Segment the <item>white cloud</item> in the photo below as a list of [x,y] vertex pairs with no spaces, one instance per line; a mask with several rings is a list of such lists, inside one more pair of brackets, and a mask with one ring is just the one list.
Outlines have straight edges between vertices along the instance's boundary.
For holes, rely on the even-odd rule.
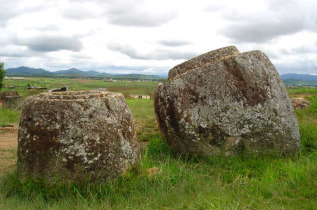
[[64,5],[61,9],[62,11],[61,13],[63,17],[72,19],[76,20],[91,19],[101,17],[101,16],[104,11],[104,9],[98,5],[90,2],[68,2],[70,3]]
[[0,18],[0,25],[4,25],[11,19],[27,13],[34,12],[45,8],[48,4],[45,4],[43,1],[39,0],[32,0],[32,2],[25,0],[0,0],[1,9]]
[[299,73],[317,73],[316,63],[317,55],[316,47],[317,37],[317,2],[313,0],[242,0],[238,1],[230,0],[217,0],[213,1],[199,0],[194,1],[168,0],[93,0],[89,1],[79,0],[75,1],[69,0],[46,1],[42,0],[0,0],[2,11],[0,15],[0,59],[5,62],[6,67],[17,67],[21,65],[52,70],[75,67],[80,69],[124,73],[136,72],[166,74],[169,69],[185,60],[202,53],[229,45],[235,45],[242,51],[260,49],[268,55],[280,73],[294,72]]

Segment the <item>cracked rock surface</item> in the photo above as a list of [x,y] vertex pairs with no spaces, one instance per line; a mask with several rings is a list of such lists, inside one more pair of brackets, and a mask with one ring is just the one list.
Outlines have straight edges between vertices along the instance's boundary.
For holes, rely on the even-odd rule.
[[133,118],[122,94],[103,91],[72,91],[68,92],[59,92],[45,93],[35,96],[29,97],[24,104],[21,117],[18,138],[18,173],[20,177],[30,176],[54,180],[57,176],[62,181],[68,183],[75,181],[81,181],[89,176],[91,180],[109,181],[118,177],[125,172],[130,167],[137,166],[140,162],[140,155],[139,148],[136,141],[136,136]]
[[266,55],[260,51],[253,51],[240,53],[235,47],[231,46],[209,52],[185,62],[171,69],[169,73],[169,80],[158,87],[155,93],[155,110],[159,127],[163,137],[174,151],[180,154],[192,154],[202,156],[210,156],[223,154],[228,155],[234,155],[241,151],[248,153],[266,153],[272,151],[283,153],[293,153],[299,150],[300,144],[299,128],[292,104],[285,87],[275,68]]

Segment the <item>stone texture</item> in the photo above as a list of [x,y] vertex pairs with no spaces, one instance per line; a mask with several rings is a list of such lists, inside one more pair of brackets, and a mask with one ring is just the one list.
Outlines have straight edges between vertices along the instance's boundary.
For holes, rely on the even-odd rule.
[[3,101],[5,97],[10,96],[19,96],[19,93],[16,91],[3,91],[0,95],[0,101]]
[[275,68],[266,55],[258,50],[239,54],[235,47],[227,47],[204,54],[174,67],[169,73],[169,80],[158,87],[155,93],[155,110],[160,130],[163,137],[175,152],[182,154],[193,154],[201,156],[210,156],[223,154],[228,155],[234,155],[241,151],[248,153],[265,153],[273,150],[282,153],[292,153],[298,151],[300,144],[298,125],[291,101],[281,80]]
[[238,49],[234,46],[229,46],[227,47],[222,48],[212,51],[208,52],[192,59],[188,62],[181,63],[170,70],[168,75],[168,79],[172,79],[178,75],[183,74],[190,70],[194,69],[198,67],[206,66],[216,62],[227,58],[232,56],[233,55],[239,54],[239,53]]
[[21,109],[24,102],[24,98],[21,96],[6,96],[5,98],[4,96],[3,102],[2,100],[3,104],[2,106],[3,108],[12,109]]
[[291,100],[295,109],[304,109],[310,105],[310,101],[308,99],[299,97],[300,98],[292,98]]
[[68,92],[60,92],[44,93],[37,96],[29,97],[26,101],[23,108],[20,123],[18,138],[18,173],[21,178],[26,176],[37,177],[53,180],[58,176],[65,183],[81,181],[89,176],[92,180],[109,181],[115,179],[125,172],[130,167],[138,167],[140,160],[139,148],[136,141],[136,136],[133,118],[122,94],[103,91],[70,91]]

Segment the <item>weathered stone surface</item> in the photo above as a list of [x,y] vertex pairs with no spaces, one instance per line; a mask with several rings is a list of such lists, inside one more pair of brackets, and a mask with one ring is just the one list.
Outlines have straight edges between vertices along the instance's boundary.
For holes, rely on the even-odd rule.
[[298,98],[292,98],[291,100],[295,109],[304,109],[310,105],[310,101],[309,100],[305,98],[300,97]]
[[212,51],[208,52],[192,59],[188,62],[181,63],[170,70],[168,75],[168,79],[171,79],[177,76],[185,73],[190,70],[192,70],[198,67],[207,66],[218,61],[231,57],[233,55],[239,54],[239,53],[238,49],[234,46],[230,46],[222,48]]
[[192,154],[204,156],[209,156],[222,154],[233,155],[240,151],[248,153],[265,153],[273,150],[283,153],[289,153],[296,152],[300,147],[299,130],[291,101],[281,80],[275,68],[266,55],[259,51],[253,51],[239,54],[235,47],[229,47],[210,52],[192,59],[173,68],[169,74],[169,80],[158,87],[155,93],[155,109],[161,133],[173,150],[181,154]]
[[8,96],[4,97],[2,106],[3,108],[12,109],[21,109],[22,106],[24,102],[24,98],[21,96]]
[[10,96],[19,96],[19,93],[16,91],[2,91],[4,92],[0,93],[0,101],[3,101],[5,97]]
[[60,92],[44,93],[37,96],[29,97],[26,101],[23,108],[20,123],[18,139],[18,174],[22,177],[27,176],[44,178],[51,180],[58,176],[64,182],[78,181],[82,180],[88,176],[93,180],[109,181],[125,173],[129,166],[136,167],[140,162],[140,157],[139,148],[136,141],[136,136],[133,118],[122,94],[103,91],[71,91],[67,92]]

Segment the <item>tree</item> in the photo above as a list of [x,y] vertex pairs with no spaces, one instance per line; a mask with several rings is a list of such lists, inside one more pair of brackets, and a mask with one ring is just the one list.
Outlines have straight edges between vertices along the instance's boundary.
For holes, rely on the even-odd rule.
[[5,63],[1,63],[0,61],[0,90],[1,90],[3,86],[3,81],[5,73],[4,64]]

